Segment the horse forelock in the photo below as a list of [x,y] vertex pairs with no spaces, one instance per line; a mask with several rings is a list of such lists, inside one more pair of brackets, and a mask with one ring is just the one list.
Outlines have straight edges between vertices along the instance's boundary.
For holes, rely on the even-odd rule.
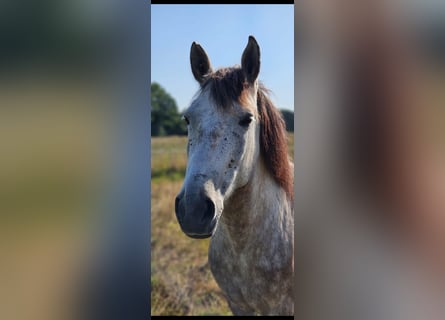
[[201,92],[206,90],[210,93],[210,97],[218,108],[225,109],[232,107],[235,102],[237,102],[244,106],[245,105],[244,101],[245,91],[249,86],[246,81],[244,73],[240,67],[232,67],[230,68],[222,68],[217,70],[208,76],[208,77],[201,87]]

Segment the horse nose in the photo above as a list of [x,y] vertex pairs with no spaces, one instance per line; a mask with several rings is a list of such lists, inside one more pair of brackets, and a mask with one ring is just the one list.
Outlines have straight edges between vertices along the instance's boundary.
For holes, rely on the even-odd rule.
[[215,214],[216,210],[216,207],[214,203],[209,197],[203,195],[196,197],[188,198],[176,197],[175,202],[175,209],[178,221],[183,231],[188,235],[192,237],[210,237],[216,224]]
[[201,220],[202,223],[206,223],[210,221],[208,220],[212,220],[215,214],[215,207],[214,203],[210,198],[206,197],[205,202],[203,208],[203,214]]
[[180,215],[182,215],[184,219],[193,224],[197,226],[206,225],[214,218],[215,214],[215,205],[213,201],[209,197],[205,196],[200,196],[202,197],[193,198],[181,201],[180,199],[178,202],[178,208]]

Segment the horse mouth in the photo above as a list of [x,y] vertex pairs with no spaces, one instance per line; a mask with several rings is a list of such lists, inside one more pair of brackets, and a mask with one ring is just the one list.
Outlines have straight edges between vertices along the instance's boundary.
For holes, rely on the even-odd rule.
[[201,234],[192,234],[184,233],[191,238],[196,239],[204,239],[209,238],[213,235],[211,233],[209,234],[199,235]]
[[204,239],[212,237],[215,231],[216,227],[216,223],[209,227],[204,230],[196,231],[187,230],[186,232],[183,228],[182,231],[189,237],[195,239]]

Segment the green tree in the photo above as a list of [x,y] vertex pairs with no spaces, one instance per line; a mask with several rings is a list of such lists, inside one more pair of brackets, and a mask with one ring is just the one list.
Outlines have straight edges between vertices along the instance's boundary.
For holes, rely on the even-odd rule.
[[176,102],[170,94],[168,94],[162,86],[155,82],[151,84],[151,132],[152,136],[177,135],[183,135],[187,133],[187,129],[185,123],[181,120],[181,116],[178,110]]
[[294,132],[294,112],[289,110],[284,110],[284,108],[281,112],[283,116],[286,126],[286,130],[289,132]]

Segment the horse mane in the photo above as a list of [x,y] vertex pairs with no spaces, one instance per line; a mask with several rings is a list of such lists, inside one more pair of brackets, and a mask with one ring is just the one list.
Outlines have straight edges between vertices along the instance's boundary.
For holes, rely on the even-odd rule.
[[[272,102],[269,97],[269,90],[260,82],[257,95],[257,108],[260,119],[260,136],[261,154],[267,169],[271,174],[280,187],[284,189],[289,198],[293,199],[293,171],[288,157],[287,136],[286,127],[281,113]],[[249,86],[246,81],[245,76],[241,68],[237,67],[230,68],[222,68],[217,70],[208,76],[207,80],[201,85],[201,92],[207,89],[210,93],[210,95],[217,107],[224,108],[232,107],[234,102],[239,102],[243,95],[243,91]]]
[[277,182],[285,191],[289,198],[293,199],[293,189],[294,185],[293,176],[293,171],[290,164],[288,155],[287,138],[286,126],[281,113],[274,105],[268,96],[269,90],[260,83],[257,98],[257,105],[260,118],[260,137],[261,153],[267,168]]

